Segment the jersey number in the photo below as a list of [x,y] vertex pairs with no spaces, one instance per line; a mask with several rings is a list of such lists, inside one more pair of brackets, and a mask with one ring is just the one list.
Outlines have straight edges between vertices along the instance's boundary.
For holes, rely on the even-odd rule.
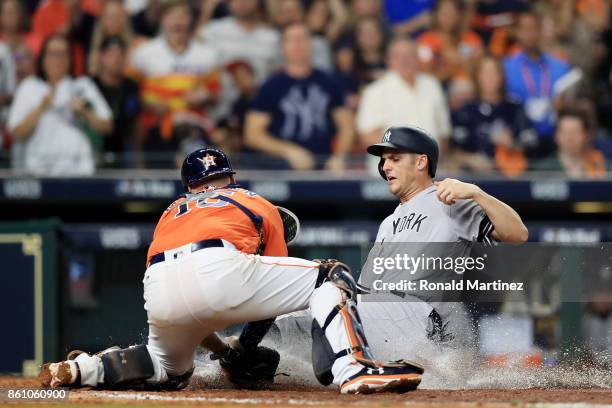
[[[229,203],[225,201],[220,200],[216,198],[207,197],[207,198],[198,199],[195,208],[215,208],[227,206]],[[181,203],[178,207],[176,215],[175,213],[175,218],[180,217],[188,213],[191,209],[188,201]],[[210,202],[211,199],[219,200],[215,202]]]

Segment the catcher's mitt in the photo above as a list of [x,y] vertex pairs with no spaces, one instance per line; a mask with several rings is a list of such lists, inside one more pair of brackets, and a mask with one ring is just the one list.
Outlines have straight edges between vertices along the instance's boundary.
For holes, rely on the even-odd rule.
[[230,347],[228,352],[224,355],[212,354],[210,358],[214,360],[218,359],[221,366],[230,382],[242,388],[255,389],[263,388],[272,384],[280,359],[280,355],[276,350],[263,346],[259,346],[253,350],[243,351],[237,350],[236,348]]

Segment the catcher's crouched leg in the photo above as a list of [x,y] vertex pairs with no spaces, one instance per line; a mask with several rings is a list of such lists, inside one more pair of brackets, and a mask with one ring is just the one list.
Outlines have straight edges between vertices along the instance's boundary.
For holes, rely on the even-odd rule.
[[128,388],[173,390],[183,388],[189,383],[194,367],[179,376],[163,376],[155,370],[160,371],[159,361],[156,365],[146,345],[137,345],[122,349],[115,346],[93,355],[80,351],[70,352],[66,361],[44,365],[39,376],[42,385],[54,387],[69,386],[73,387],[86,386],[107,389],[124,389]]
[[337,261],[321,262],[321,275],[326,275],[311,298],[311,310],[314,319],[312,328],[313,344],[313,366],[317,379],[325,386],[333,382],[339,385],[342,393],[368,393],[385,391],[404,392],[415,389],[420,382],[423,368],[413,363],[401,360],[396,362],[377,362],[373,357],[364,334],[357,309],[357,286],[351,274],[348,266]]

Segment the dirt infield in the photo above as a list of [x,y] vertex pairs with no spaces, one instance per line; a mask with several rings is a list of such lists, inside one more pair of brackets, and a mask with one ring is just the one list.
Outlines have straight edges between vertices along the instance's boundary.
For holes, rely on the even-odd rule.
[[[517,407],[523,406],[549,408],[556,407],[567,407],[612,406],[612,389],[601,388],[585,389],[522,389],[510,390],[488,389],[454,390],[419,390],[401,395],[387,394],[364,396],[350,396],[340,395],[333,389],[325,389],[318,387],[284,384],[275,385],[274,389],[265,391],[249,391],[232,389],[229,385],[223,388],[207,389],[196,379],[187,390],[172,392],[105,391],[85,390],[75,390],[70,393],[69,404],[100,406],[170,406],[174,405],[207,407],[258,406],[293,407],[297,406],[326,407],[336,407],[351,406],[384,408],[407,405],[414,407]],[[36,380],[16,377],[0,377],[0,389],[33,388],[38,386]],[[42,404],[38,403],[34,406],[58,406],[58,404]]]

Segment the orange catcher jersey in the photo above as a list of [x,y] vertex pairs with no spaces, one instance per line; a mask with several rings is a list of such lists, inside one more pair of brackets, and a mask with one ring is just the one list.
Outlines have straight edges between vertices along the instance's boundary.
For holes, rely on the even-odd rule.
[[153,240],[149,248],[147,256],[147,261],[154,255],[189,243],[207,239],[219,238],[230,242],[240,251],[247,253],[254,254],[259,243],[259,235],[251,219],[239,208],[235,205],[214,197],[218,195],[223,195],[241,204],[255,214],[263,218],[263,232],[265,247],[263,255],[270,256],[285,257],[288,253],[284,237],[284,230],[281,218],[276,207],[264,198],[251,191],[240,188],[220,188],[210,192],[195,194],[188,194],[177,199],[163,213],[157,225],[153,235]]

